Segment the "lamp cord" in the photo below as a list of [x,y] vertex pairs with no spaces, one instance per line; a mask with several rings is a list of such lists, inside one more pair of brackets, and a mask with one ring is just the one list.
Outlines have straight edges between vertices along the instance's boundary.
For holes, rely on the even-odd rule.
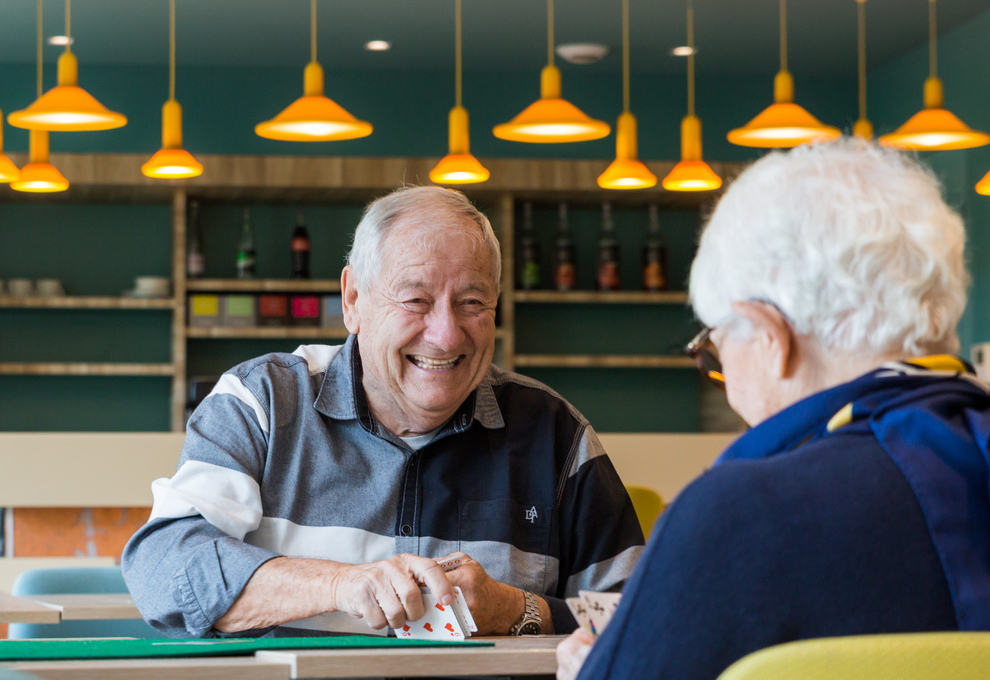
[[780,55],[781,71],[787,71],[787,27],[786,0],[780,0]]
[[628,113],[630,109],[630,58],[629,35],[629,11],[628,0],[623,0],[622,8],[623,10],[623,110]]
[[65,9],[66,17],[65,21],[66,39],[66,52],[71,52],[71,0],[66,0],[65,5]]
[[455,0],[455,105],[461,108],[462,100],[462,33],[461,0]]
[[548,0],[547,4],[548,10],[548,64],[552,66],[554,63],[554,19],[553,0]]
[[169,38],[170,42],[169,63],[169,100],[175,100],[175,0],[169,0],[170,20],[170,33]]
[[311,62],[317,62],[317,5],[316,0],[311,0]]
[[859,118],[864,121],[867,117],[866,69],[866,40],[865,17],[865,4],[866,0],[857,0],[858,6],[858,69],[859,89],[858,93],[859,97]]
[[688,70],[688,115],[693,116],[695,111],[694,62],[695,51],[694,46],[693,11],[693,4],[692,0],[688,0],[687,7],[687,34],[688,46],[690,49],[687,66]]
[[37,0],[38,17],[37,24],[37,87],[37,97],[40,98],[43,93],[42,85],[43,81],[43,51],[42,47],[43,41],[43,0]]
[[936,38],[937,34],[936,23],[936,0],[929,0],[929,41],[930,63],[930,76],[934,78],[937,74],[937,59]]

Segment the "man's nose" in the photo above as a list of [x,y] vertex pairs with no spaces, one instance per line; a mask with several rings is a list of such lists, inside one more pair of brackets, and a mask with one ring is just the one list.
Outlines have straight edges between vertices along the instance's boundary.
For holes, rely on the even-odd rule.
[[426,318],[426,328],[423,335],[425,340],[435,347],[443,349],[453,349],[458,347],[462,342],[465,336],[461,321],[452,306],[448,304],[436,304]]

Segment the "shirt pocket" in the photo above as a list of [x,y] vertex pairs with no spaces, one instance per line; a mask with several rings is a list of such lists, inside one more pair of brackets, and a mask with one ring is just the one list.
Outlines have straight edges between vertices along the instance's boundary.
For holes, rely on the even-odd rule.
[[552,583],[556,583],[556,574],[549,573],[551,562],[549,554],[553,516],[551,507],[520,503],[514,499],[497,499],[486,501],[461,502],[459,509],[458,548],[482,565],[490,576],[499,581],[536,593],[545,594]]

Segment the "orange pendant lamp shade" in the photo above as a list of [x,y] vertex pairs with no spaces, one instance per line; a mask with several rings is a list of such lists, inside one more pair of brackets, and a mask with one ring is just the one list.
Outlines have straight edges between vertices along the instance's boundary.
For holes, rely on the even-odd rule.
[[67,49],[60,57],[58,63],[58,86],[50,90],[25,109],[11,113],[7,118],[11,125],[21,128],[55,131],[90,131],[114,129],[124,126],[127,122],[126,116],[109,110],[85,90],[78,86],[78,62],[74,54]]
[[490,173],[469,151],[469,119],[467,110],[461,106],[456,106],[450,110],[449,119],[449,153],[431,171],[429,175],[431,181],[438,184],[463,184],[484,182],[489,179]]
[[372,133],[373,127],[370,123],[357,119],[339,105],[324,95],[324,73],[320,64],[314,61],[306,66],[304,73],[304,96],[296,100],[274,118],[256,125],[255,132],[261,137],[285,141],[331,141],[353,139],[367,136]]
[[690,114],[682,120],[681,129],[681,155],[682,159],[663,180],[662,185],[665,189],[675,191],[705,191],[719,189],[722,184],[721,178],[702,159],[701,130],[701,121],[697,116]]
[[904,150],[944,150],[974,148],[990,143],[990,135],[970,128],[951,112],[944,108],[943,89],[940,79],[932,75],[926,80],[924,88],[925,107],[913,116],[894,132],[880,137],[878,141],[882,145]]
[[504,140],[537,143],[551,143],[585,141],[603,138],[610,133],[610,127],[607,123],[591,118],[561,96],[561,73],[555,65],[546,65],[541,72],[541,98],[529,106],[509,122],[494,126],[493,133],[496,137]]
[[990,171],[975,185],[976,192],[982,195],[986,195],[990,196]]
[[46,193],[64,191],[69,187],[69,183],[66,179],[54,166],[49,163],[49,131],[35,130],[30,130],[30,163],[21,169],[19,179],[10,184],[11,188],[18,191],[34,193]]
[[599,187],[607,189],[638,189],[647,188],[657,185],[658,178],[637,158],[637,122],[634,115],[625,110],[618,118],[616,145],[616,158],[597,180]]
[[810,142],[831,140],[841,136],[841,131],[836,127],[824,125],[806,110],[793,102],[793,77],[789,72],[781,70],[776,76],[774,82],[775,102],[744,126],[730,131],[727,136],[729,142],[742,146],[765,148],[789,148]]
[[8,183],[16,180],[20,177],[20,172],[16,166],[3,152],[3,131],[2,112],[0,112],[0,183]]
[[190,153],[182,148],[182,120],[181,105],[173,99],[169,99],[163,107],[162,114],[163,119],[162,148],[151,157],[141,168],[143,174],[149,177],[156,178],[175,179],[199,176],[203,173],[203,165],[197,161]]

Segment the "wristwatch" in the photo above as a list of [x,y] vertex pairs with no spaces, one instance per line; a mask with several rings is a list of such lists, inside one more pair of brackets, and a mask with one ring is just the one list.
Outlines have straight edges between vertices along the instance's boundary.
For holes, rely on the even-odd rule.
[[527,635],[540,635],[542,632],[542,620],[540,614],[539,599],[532,593],[523,591],[525,602],[524,611],[521,619],[514,624],[510,630],[510,635],[518,636]]

